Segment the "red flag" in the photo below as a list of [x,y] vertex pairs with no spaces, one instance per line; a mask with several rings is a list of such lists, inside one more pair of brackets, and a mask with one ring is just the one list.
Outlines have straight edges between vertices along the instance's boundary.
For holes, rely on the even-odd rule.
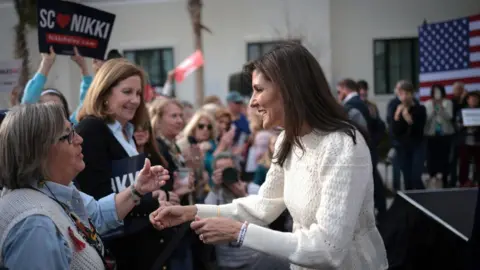
[[175,79],[177,82],[181,82],[191,73],[203,65],[204,61],[202,52],[198,49],[197,51],[184,60],[175,70]]
[[154,97],[154,91],[151,85],[147,84],[145,87],[144,92],[144,101],[147,102],[151,101]]

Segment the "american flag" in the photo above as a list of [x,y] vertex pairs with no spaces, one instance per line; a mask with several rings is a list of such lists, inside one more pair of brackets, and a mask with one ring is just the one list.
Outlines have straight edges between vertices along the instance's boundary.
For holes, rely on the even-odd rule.
[[480,90],[480,14],[474,16],[457,19],[449,21],[423,25],[419,27],[420,71],[419,81],[420,83],[420,96],[422,100],[429,99],[431,86],[434,84],[441,84],[445,86],[447,95],[452,95],[452,84],[458,81],[463,82],[468,91]]

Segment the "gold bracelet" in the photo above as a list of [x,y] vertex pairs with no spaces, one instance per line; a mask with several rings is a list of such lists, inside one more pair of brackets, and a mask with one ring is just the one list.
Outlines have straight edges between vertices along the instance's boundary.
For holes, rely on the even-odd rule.
[[221,207],[217,206],[217,217],[220,217],[220,208]]

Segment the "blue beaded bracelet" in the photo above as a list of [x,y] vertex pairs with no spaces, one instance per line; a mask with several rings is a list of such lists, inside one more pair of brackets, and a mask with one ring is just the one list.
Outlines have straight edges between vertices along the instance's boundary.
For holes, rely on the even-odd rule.
[[243,244],[244,240],[247,230],[248,226],[248,222],[246,221],[243,223],[238,236],[237,241],[236,243],[232,244],[232,246],[237,247],[241,247]]

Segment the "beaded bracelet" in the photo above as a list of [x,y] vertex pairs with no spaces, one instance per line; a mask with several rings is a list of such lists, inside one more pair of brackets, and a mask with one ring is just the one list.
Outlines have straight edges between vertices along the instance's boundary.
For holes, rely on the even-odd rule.
[[237,240],[238,241],[231,246],[237,247],[241,247],[243,244],[246,234],[248,226],[248,221],[245,221],[242,225],[242,226],[239,233]]

